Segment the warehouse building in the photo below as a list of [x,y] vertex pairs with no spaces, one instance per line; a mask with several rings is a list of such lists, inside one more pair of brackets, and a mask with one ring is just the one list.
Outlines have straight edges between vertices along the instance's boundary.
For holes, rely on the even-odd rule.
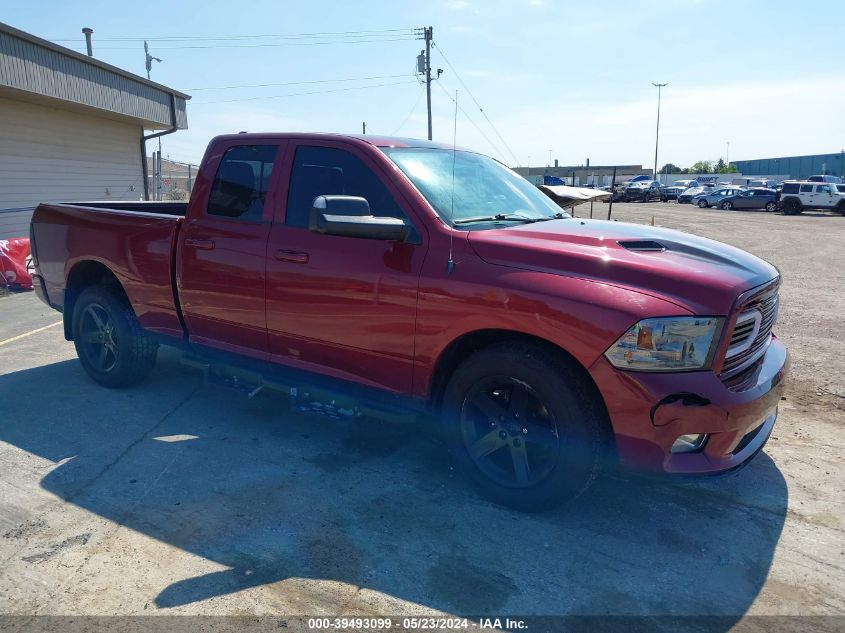
[[39,203],[49,201],[114,200],[138,200],[145,197],[146,165],[144,146],[145,130],[169,132],[187,128],[186,95],[113,66],[0,23],[0,239],[27,236],[32,209]]
[[835,153],[799,156],[732,161],[742,174],[751,176],[775,174],[788,174],[791,179],[803,180],[813,175],[833,175],[845,178],[845,149]]
[[616,174],[616,182],[622,182],[639,175],[652,175],[652,170],[641,165],[619,165],[615,166],[599,165],[591,166],[588,161],[587,165],[571,166],[561,166],[556,159],[553,166],[539,167],[516,167],[511,169],[517,173],[535,184],[543,184],[544,179],[558,179],[571,185],[590,185],[601,186],[610,185],[613,177],[614,169]]

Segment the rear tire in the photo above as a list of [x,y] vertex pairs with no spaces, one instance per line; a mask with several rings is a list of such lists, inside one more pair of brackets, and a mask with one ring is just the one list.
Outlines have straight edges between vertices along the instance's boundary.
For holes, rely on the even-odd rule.
[[777,210],[777,206],[775,202],[767,202],[765,206],[765,211],[769,212],[773,212]]
[[706,200],[702,199],[697,202],[699,208],[708,208],[709,206],[708,202]]
[[725,201],[721,203],[720,208],[723,210],[732,210],[733,206],[731,202],[729,201]]
[[124,387],[139,383],[147,377],[155,364],[158,346],[143,332],[131,307],[124,297],[104,286],[92,286],[82,291],[74,305],[72,328],[74,343],[80,361],[86,372],[96,382],[108,388]]
[[442,407],[446,438],[455,461],[482,494],[495,502],[524,511],[537,511],[572,500],[579,496],[597,476],[610,427],[603,405],[572,362],[538,345],[519,343],[506,343],[492,346],[475,353],[455,370],[445,390]]

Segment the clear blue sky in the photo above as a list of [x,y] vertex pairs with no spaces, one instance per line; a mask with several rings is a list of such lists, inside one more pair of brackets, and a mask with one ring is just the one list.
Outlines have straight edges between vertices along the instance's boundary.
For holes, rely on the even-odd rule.
[[[95,56],[128,70],[144,75],[142,42],[108,41],[109,38],[216,37],[397,29],[434,26],[433,67],[446,70],[433,90],[434,138],[451,142],[453,106],[446,94],[459,90],[459,102],[472,119],[459,115],[458,144],[496,156],[510,164],[546,165],[551,154],[563,164],[642,164],[653,165],[656,92],[650,82],[669,82],[662,95],[660,161],[687,166],[696,160],[724,158],[729,141],[731,159],[839,151],[845,144],[845,50],[842,45],[845,22],[845,2],[696,0],[683,2],[647,0],[629,2],[445,0],[375,2],[151,1],[129,4],[107,1],[75,2],[48,0],[37,3],[5,3],[2,20],[33,34],[83,50],[81,26],[93,27]],[[163,150],[174,159],[198,161],[210,135],[238,131],[318,131],[359,132],[364,120],[372,133],[425,137],[425,97],[413,74],[421,43],[399,35],[395,39],[383,34],[353,45],[328,38],[297,41],[333,41],[326,45],[293,45],[290,40],[259,38],[236,40],[151,41],[152,53],[165,61],[154,65],[152,79],[190,93],[189,129],[163,139]],[[513,152],[515,160],[437,50],[441,49]],[[293,85],[210,90],[193,89],[268,83]],[[267,99],[263,97],[325,90],[330,92]],[[344,82],[304,84],[293,83],[355,78]]]

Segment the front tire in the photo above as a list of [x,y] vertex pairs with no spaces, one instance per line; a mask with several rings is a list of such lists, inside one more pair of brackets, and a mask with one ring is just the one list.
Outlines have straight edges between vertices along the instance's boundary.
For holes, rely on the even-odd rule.
[[72,328],[74,343],[80,361],[87,374],[97,383],[110,388],[124,387],[139,383],[147,377],[155,364],[158,346],[145,335],[131,307],[123,296],[104,286],[92,286],[82,291],[74,306]]
[[731,202],[729,201],[725,201],[721,203],[720,208],[723,210],[732,210],[733,206]]
[[708,203],[706,200],[702,199],[697,202],[699,208],[705,208],[709,207]]
[[442,407],[448,444],[456,462],[481,493],[495,502],[524,511],[537,511],[572,500],[582,493],[597,475],[610,426],[603,405],[573,362],[537,345],[517,343],[495,345],[475,353],[456,369],[445,390]]

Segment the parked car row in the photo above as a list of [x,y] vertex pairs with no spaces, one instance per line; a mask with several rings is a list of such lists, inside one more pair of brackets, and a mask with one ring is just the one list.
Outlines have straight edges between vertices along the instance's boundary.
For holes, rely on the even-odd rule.
[[772,212],[781,209],[787,214],[799,214],[805,209],[832,209],[845,214],[845,186],[839,177],[827,175],[814,175],[803,181],[776,182],[768,178],[758,178],[747,181],[747,186],[733,185],[726,183],[701,183],[696,180],[678,180],[669,185],[664,185],[646,175],[641,175],[614,186],[612,194],[613,201],[638,201],[647,202],[658,199],[664,202],[675,200],[681,204],[694,204],[701,208],[714,207],[725,210],[739,209],[744,210],[760,209]]

